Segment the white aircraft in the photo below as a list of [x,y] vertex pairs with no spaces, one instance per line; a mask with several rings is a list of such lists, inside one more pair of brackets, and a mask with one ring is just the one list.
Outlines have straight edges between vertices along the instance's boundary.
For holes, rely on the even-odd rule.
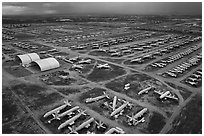
[[145,122],[145,120],[143,116],[140,120],[136,120],[132,122],[134,123],[128,122],[128,125],[132,125],[136,126],[137,124]]
[[[116,118],[120,115],[121,115],[124,110],[123,110],[127,105],[131,105],[130,104],[129,102],[125,102],[125,103],[113,111],[110,116],[112,117],[113,116]],[[120,114],[118,114],[119,112]],[[116,115],[117,113],[118,115]]]
[[138,91],[138,95],[140,95],[144,93],[148,93],[148,91],[152,89],[152,86],[148,87],[144,89],[139,92]]
[[114,111],[116,107],[117,100],[120,100],[116,98],[118,97],[116,96],[114,96],[113,101],[113,102],[108,103],[107,101],[105,102],[104,103],[105,106],[112,109]]
[[105,133],[106,134],[111,134],[115,132],[117,132],[121,134],[122,134],[126,133],[120,128],[116,127],[117,128],[112,128]]
[[101,48],[96,51],[106,52],[106,50]]
[[194,73],[194,74],[191,75],[197,78],[203,77],[201,76],[203,75],[198,75]]
[[103,68],[107,69],[111,68],[109,64],[107,63],[105,64],[99,64],[98,63],[97,68],[102,69]]
[[143,109],[136,114],[135,115],[131,115],[133,116],[131,117],[127,115],[128,119],[129,118],[128,120],[129,124],[131,120],[132,121],[134,122],[130,124],[136,125],[141,122],[142,122],[146,121],[144,120],[144,116],[142,119],[138,120],[138,118],[142,116],[146,113],[148,109],[146,108]]
[[62,58],[63,61],[64,59],[64,61],[72,64],[75,63],[71,61],[66,59],[67,58]]
[[202,75],[202,71],[198,71],[200,70],[196,71],[198,74]]
[[[167,74],[172,77],[177,77],[177,75],[173,73],[169,72],[164,72]],[[177,69],[177,71],[178,71],[178,70]]]
[[71,61],[77,61],[82,57],[78,56],[76,57],[68,59]]
[[193,86],[197,85],[197,83],[195,82],[188,81],[186,82]]
[[70,135],[72,133],[79,134],[76,132],[84,128],[85,127],[86,128],[90,127],[90,125],[94,120],[94,118],[91,118],[81,124],[77,127],[75,129],[70,127],[68,127],[71,132],[70,131]]
[[59,113],[59,111],[63,109],[67,106],[71,106],[70,101],[69,103],[67,99],[65,102],[64,100],[64,104],[46,113],[43,117],[45,118],[51,115],[53,115],[55,118],[55,114]]
[[78,65],[73,64],[72,67],[74,69],[82,69],[83,67],[83,65],[82,64]]
[[76,122],[74,121],[77,120],[82,114],[87,115],[83,112],[87,111],[85,110],[81,112],[70,119],[61,124],[58,128],[58,130],[59,130],[67,126],[68,125],[72,125]]
[[88,98],[84,101],[87,103],[93,102],[97,101],[106,97],[106,98],[110,98],[109,97],[106,93],[107,92],[102,92],[105,94],[103,95],[92,98]]
[[114,111],[116,107],[117,97],[118,96],[114,96],[112,108],[113,110]]
[[190,77],[187,79],[190,80],[194,82],[198,80],[198,79]]
[[178,100],[178,98],[174,95],[170,93],[172,92],[168,91],[164,92],[155,90],[154,92],[160,95],[160,97],[158,98],[163,99],[170,98],[171,99]]
[[81,49],[83,49],[87,47],[85,46],[77,46],[76,48],[80,50]]
[[95,122],[97,125],[98,130],[100,128],[106,129],[105,128],[107,127],[103,125],[105,124],[100,120],[99,122],[95,121]]
[[91,63],[91,59],[86,59],[88,60],[82,60],[77,63],[81,64],[90,64]]
[[117,53],[111,53],[111,55],[112,57],[117,56],[119,57],[123,55],[119,52],[115,52]]
[[132,50],[130,49],[128,50],[124,50],[121,52],[126,53],[132,53]]
[[136,62],[139,62],[143,59],[141,58],[135,58],[137,59],[133,59],[129,62],[133,63]]
[[125,85],[124,89],[127,90],[130,88],[130,83],[129,83],[125,84]]
[[56,113],[58,114],[52,115],[54,116],[50,121],[49,119],[48,123],[52,123],[50,122],[55,119],[59,120],[63,117],[67,115],[69,115],[69,116],[73,114],[73,111],[77,110],[78,108],[79,110],[79,106],[76,106],[60,114]]

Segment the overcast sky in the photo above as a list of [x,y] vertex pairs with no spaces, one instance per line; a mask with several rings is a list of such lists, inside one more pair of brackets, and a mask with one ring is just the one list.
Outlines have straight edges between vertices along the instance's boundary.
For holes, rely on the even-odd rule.
[[190,2],[192,3],[186,2],[153,2],[110,2],[75,2],[77,3],[71,2],[43,2],[39,3],[29,2],[3,2],[2,5],[2,14],[5,15],[29,15],[33,14],[36,15],[41,14],[39,15],[46,14],[163,14],[161,15],[178,14],[193,15],[197,14],[201,15],[202,13],[202,3],[200,2]]

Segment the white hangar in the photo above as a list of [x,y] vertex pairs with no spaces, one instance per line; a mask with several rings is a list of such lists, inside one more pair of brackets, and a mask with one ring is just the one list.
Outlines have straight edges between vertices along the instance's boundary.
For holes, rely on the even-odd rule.
[[32,65],[34,65],[38,67],[41,71],[44,71],[56,68],[60,67],[60,65],[58,61],[54,58],[47,58],[38,60],[32,62]]
[[34,61],[39,60],[40,60],[40,58],[38,54],[36,53],[30,53],[22,55],[17,55],[17,60],[19,60],[22,64],[23,65],[28,64]]

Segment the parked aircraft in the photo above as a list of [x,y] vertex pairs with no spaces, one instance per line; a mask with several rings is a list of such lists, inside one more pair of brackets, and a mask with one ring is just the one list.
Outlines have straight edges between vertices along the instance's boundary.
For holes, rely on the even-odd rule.
[[118,52],[114,52],[116,53],[111,53],[111,55],[112,57],[117,56],[118,57],[122,56],[122,53]]
[[120,128],[116,127],[117,128],[112,128],[108,130],[105,134],[111,134],[115,132],[117,132],[121,134],[122,134],[126,133]]
[[76,106],[60,114],[58,114],[52,115],[55,117],[53,118],[47,122],[50,123],[51,123],[51,121],[55,119],[59,120],[63,117],[67,115],[69,115],[69,116],[73,114],[73,111],[77,110],[78,108],[79,110],[79,106]]
[[143,109],[136,114],[135,115],[131,115],[133,116],[131,117],[127,115],[128,119],[129,117],[128,121],[129,123],[132,122],[131,124],[136,125],[141,122],[142,122],[146,121],[144,120],[144,116],[142,119],[139,120],[137,119],[144,115],[147,111],[149,109],[145,108]]
[[155,90],[154,92],[160,95],[160,97],[158,98],[163,99],[170,98],[171,99],[178,100],[178,98],[174,95],[169,92],[171,91],[168,91],[164,92]]
[[90,64],[91,63],[91,59],[86,59],[88,60],[82,60],[77,63],[81,64]]
[[104,123],[100,120],[99,122],[95,121],[96,125],[97,123],[97,128],[100,129],[101,128],[105,129],[106,127]]
[[78,61],[81,57],[80,56],[76,56],[78,57],[70,58],[69,60],[74,62]]
[[102,68],[107,69],[111,68],[109,64],[107,63],[105,64],[99,64],[98,63],[97,68],[102,69]]
[[76,49],[81,50],[86,48],[86,46],[77,46]]
[[101,48],[96,51],[106,52],[106,50]]
[[141,119],[137,120],[133,120],[132,124],[131,121],[127,123],[129,124],[127,125],[134,125],[135,126],[140,123],[145,122],[145,120],[143,116]]
[[87,103],[94,102],[104,98],[109,98],[109,96],[105,93],[107,92],[103,92],[104,94],[103,95],[92,98],[88,98],[84,101]]
[[116,107],[117,97],[118,96],[114,96],[112,108],[113,110],[114,111]]
[[78,65],[73,64],[72,67],[74,69],[82,69],[83,67],[83,65],[82,64]]
[[198,79],[190,77],[188,77],[188,80],[190,80],[194,82],[196,82]]
[[130,62],[132,63],[137,62],[141,62],[142,60],[142,58],[134,58],[136,59],[132,59]]
[[194,73],[194,74],[191,75],[195,77],[195,78],[199,78],[203,76],[201,75],[199,75]]
[[61,124],[58,128],[58,130],[59,130],[67,126],[68,125],[72,125],[76,122],[74,121],[77,120],[82,114],[87,115],[83,112],[87,111],[85,110],[81,112],[70,119]]
[[54,114],[60,113],[58,112],[63,109],[67,106],[71,106],[70,101],[69,103],[67,99],[65,102],[64,100],[64,104],[48,112],[43,116],[44,118],[50,116],[51,115],[56,116]]
[[127,90],[130,88],[130,83],[129,83],[125,84],[125,85],[124,89]]
[[138,95],[140,95],[144,93],[148,93],[148,91],[152,89],[152,86],[148,87],[144,89],[139,92],[138,91]]
[[188,81],[186,82],[193,86],[197,85],[197,83],[195,82]]
[[127,105],[131,105],[130,104],[129,102],[125,102],[125,103],[113,111],[110,116],[112,117],[113,116],[117,117],[116,118],[120,115],[116,116],[115,115],[119,113],[120,113],[121,115],[124,110],[123,110]]
[[[164,72],[167,74],[172,77],[177,77],[177,75],[173,73],[169,72]],[[177,69],[177,71],[178,71],[178,70]]]
[[70,131],[70,135],[71,133],[75,133],[78,134],[78,132],[76,132],[84,128],[85,127],[86,128],[90,127],[90,125],[94,120],[94,118],[91,118],[81,124],[77,127],[75,129],[70,127],[68,127],[71,132]]
[[198,70],[197,69],[197,73],[201,75],[202,75],[202,71]]

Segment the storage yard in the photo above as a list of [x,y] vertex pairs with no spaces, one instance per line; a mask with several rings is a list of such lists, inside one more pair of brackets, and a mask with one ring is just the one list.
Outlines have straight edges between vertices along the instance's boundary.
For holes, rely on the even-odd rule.
[[[50,17],[50,20],[42,16],[38,21],[22,19],[24,17],[12,18],[17,23],[3,23],[2,28],[2,123],[2,133],[7,134],[15,133],[34,134],[147,134],[192,134],[202,133],[202,25],[202,20],[196,17],[176,16],[161,17],[141,16],[91,16]],[[4,21],[9,18],[3,18]]]

